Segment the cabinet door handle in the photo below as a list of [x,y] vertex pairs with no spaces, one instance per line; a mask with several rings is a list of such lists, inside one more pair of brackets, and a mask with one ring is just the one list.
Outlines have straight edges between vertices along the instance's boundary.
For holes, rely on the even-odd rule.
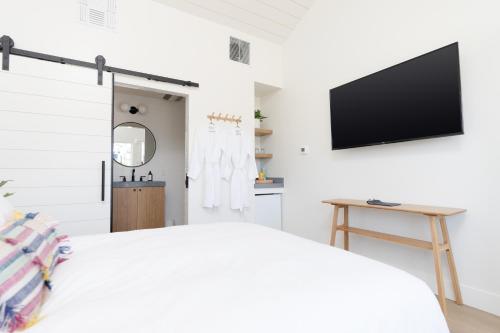
[[139,189],[139,192],[143,191],[141,190],[143,189]]
[[136,189],[133,189],[134,192],[136,192]]
[[102,161],[101,164],[101,201],[105,201],[105,161]]

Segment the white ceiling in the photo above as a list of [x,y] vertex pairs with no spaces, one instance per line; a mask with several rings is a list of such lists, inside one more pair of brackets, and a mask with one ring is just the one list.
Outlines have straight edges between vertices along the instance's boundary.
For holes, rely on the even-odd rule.
[[116,85],[114,88],[114,92],[128,95],[146,97],[158,98],[163,99],[165,95],[170,96],[166,101],[174,102],[182,100],[185,97],[169,94],[166,93],[166,92],[144,89],[133,88],[124,86],[120,86]]
[[203,18],[208,19],[217,23],[229,26],[241,31],[278,43],[283,43],[288,37],[299,22],[313,4],[315,0],[153,0]]

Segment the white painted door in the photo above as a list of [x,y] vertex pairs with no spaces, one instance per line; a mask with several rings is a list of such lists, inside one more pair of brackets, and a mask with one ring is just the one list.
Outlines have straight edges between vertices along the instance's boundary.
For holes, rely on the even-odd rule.
[[280,230],[282,229],[281,204],[281,194],[257,194],[255,197],[255,223],[273,228]]
[[[97,85],[97,71],[89,69],[12,56],[9,71],[0,71],[0,179],[14,179],[4,190],[16,193],[10,199],[18,210],[25,212],[44,212],[59,220],[61,231],[71,235],[105,233],[110,232],[111,165],[112,97],[112,75],[104,72],[104,82],[102,86]],[[105,165],[103,184],[101,167],[103,161]],[[104,186],[104,199],[101,195]]]

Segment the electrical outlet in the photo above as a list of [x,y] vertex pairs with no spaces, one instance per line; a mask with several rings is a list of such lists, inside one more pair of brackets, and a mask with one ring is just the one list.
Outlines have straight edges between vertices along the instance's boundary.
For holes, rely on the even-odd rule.
[[300,149],[300,153],[304,155],[309,154],[309,146],[308,146],[304,145],[306,146],[301,146]]

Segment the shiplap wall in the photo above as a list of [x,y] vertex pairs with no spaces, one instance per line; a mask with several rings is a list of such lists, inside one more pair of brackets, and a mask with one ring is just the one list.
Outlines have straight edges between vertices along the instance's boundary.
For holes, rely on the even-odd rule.
[[[62,231],[72,235],[110,232],[111,133],[112,113],[112,81],[110,73],[105,73],[103,86],[97,85],[97,74],[95,70],[12,56],[9,71],[0,71],[0,179],[11,179],[15,181],[5,187],[5,191],[16,192],[10,199],[18,210],[25,212],[44,212],[51,215],[60,221]],[[105,201],[101,201],[101,161],[106,161]]]

